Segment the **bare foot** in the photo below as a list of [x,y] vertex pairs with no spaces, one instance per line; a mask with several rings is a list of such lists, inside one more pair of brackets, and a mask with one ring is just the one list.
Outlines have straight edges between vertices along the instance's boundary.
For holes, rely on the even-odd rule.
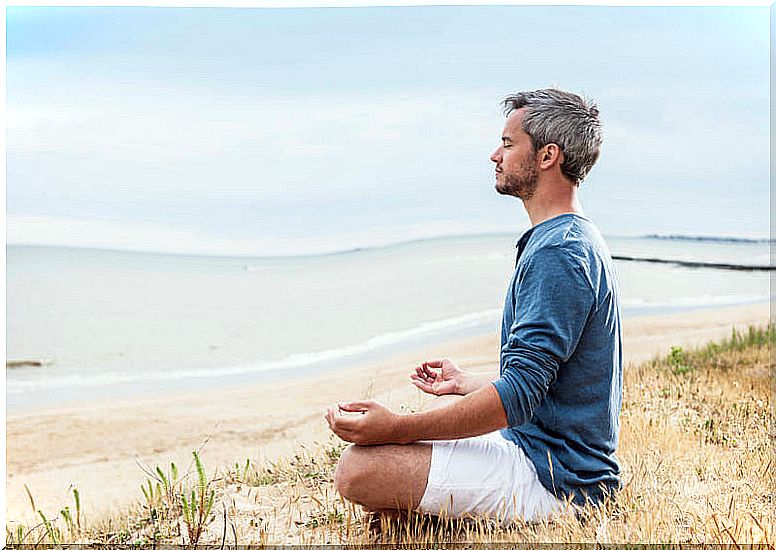
[[367,522],[369,533],[372,536],[378,538],[382,536],[383,532],[383,519],[388,520],[401,520],[407,517],[407,514],[398,510],[388,509],[389,510],[371,511],[367,512]]

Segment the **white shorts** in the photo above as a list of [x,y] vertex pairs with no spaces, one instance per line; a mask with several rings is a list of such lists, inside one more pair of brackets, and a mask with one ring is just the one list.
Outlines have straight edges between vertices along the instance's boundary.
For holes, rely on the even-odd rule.
[[480,436],[457,440],[433,441],[431,463],[427,486],[417,511],[430,514],[458,518],[468,515],[493,518],[505,525],[518,518],[530,522],[547,518],[565,509],[564,503],[548,491],[539,481],[534,465],[518,445],[504,438],[500,432],[496,431]]

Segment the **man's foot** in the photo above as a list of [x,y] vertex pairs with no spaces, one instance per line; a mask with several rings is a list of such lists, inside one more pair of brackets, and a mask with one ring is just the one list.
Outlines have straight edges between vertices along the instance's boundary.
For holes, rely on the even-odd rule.
[[400,521],[407,518],[407,514],[396,510],[384,510],[382,511],[368,511],[366,517],[367,525],[369,534],[374,538],[381,538],[383,534],[383,521]]
[[374,538],[380,537],[382,534],[382,523],[381,514],[378,512],[368,512],[366,518],[368,530],[369,535]]

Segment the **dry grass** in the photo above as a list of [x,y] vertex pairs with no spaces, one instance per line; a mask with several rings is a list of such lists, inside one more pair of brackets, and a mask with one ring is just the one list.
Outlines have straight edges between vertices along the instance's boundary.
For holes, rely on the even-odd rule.
[[192,490],[215,491],[215,503],[204,523],[199,543],[222,544],[384,543],[409,544],[449,541],[648,543],[718,543],[729,544],[774,543],[771,388],[769,376],[773,363],[769,353],[776,338],[776,326],[770,325],[690,352],[676,347],[669,356],[626,368],[619,457],[624,467],[624,488],[611,500],[598,507],[588,507],[580,515],[532,525],[519,523],[505,529],[485,520],[445,521],[413,514],[401,521],[383,519],[380,536],[369,531],[369,517],[358,507],[343,501],[333,490],[333,471],[344,444],[333,438],[326,443],[300,448],[294,457],[258,466],[249,462],[222,469],[206,479],[205,488],[197,474],[172,481],[171,472],[156,474],[144,498],[114,517],[90,521],[67,522],[63,515],[34,526],[7,528],[8,543],[81,542],[148,544],[153,542],[192,543],[186,534],[193,532],[185,523],[180,496]]

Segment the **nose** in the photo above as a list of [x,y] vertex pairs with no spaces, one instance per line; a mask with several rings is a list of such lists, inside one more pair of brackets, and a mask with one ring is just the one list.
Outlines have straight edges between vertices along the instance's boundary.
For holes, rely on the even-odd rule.
[[502,160],[502,147],[500,146],[495,150],[494,150],[490,157],[491,161],[497,164],[501,162]]

